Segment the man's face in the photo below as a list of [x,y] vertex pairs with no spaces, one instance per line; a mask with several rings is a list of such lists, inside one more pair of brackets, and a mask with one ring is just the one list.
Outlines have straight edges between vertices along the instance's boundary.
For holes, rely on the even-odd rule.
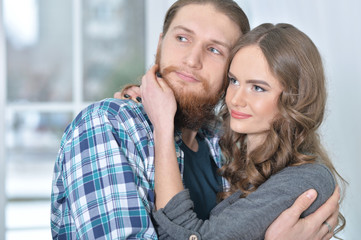
[[[225,15],[219,12],[211,5],[205,5],[191,4],[181,8],[177,13],[169,27],[168,32],[160,40],[156,62],[160,65],[160,71],[174,92],[180,108],[186,109],[190,111],[189,116],[192,119],[197,118],[197,114],[203,115],[200,108],[213,109],[219,98],[222,93],[222,89],[225,79],[230,52],[231,49],[241,34],[238,26]],[[193,126],[184,126],[193,129],[201,126]]]

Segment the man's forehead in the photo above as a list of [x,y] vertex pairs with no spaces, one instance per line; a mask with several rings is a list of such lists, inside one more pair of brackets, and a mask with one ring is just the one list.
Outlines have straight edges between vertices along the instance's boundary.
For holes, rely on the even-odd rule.
[[233,45],[235,40],[239,38],[241,34],[241,32],[237,24],[236,24],[224,13],[216,9],[213,5],[209,4],[204,5],[194,4],[190,4],[180,8],[172,21],[170,25],[170,31],[175,31],[178,29],[182,29],[190,34],[197,35],[208,38],[216,43],[220,43],[224,46],[229,47]]

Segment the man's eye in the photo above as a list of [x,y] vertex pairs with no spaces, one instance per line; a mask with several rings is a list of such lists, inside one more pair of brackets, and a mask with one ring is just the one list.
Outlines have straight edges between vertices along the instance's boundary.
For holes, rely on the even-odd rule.
[[187,40],[188,39],[182,36],[177,36],[177,39],[182,42],[186,42]]
[[210,50],[211,52],[216,54],[220,54],[220,50],[219,52],[216,48],[211,47]]

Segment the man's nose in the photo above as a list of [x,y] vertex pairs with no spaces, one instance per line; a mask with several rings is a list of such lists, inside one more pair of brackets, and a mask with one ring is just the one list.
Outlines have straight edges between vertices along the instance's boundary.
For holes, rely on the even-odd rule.
[[189,51],[185,57],[184,61],[186,65],[192,68],[198,69],[202,68],[203,60],[203,51],[202,46],[196,44],[190,48]]

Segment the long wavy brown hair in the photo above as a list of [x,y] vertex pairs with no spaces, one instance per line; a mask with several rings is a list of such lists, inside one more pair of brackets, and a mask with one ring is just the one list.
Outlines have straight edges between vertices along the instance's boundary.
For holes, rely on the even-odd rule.
[[[240,189],[244,197],[254,191],[272,175],[289,166],[293,166],[320,161],[328,167],[343,186],[345,182],[335,169],[327,153],[322,146],[319,135],[317,131],[323,120],[326,102],[326,91],[324,70],[321,57],[316,47],[309,37],[290,24],[262,24],[242,37],[234,49],[232,56],[236,54],[239,49],[252,45],[258,46],[262,51],[274,76],[279,80],[283,88],[278,100],[279,113],[274,119],[263,143],[247,154],[247,135],[234,132],[229,128],[230,118],[225,101],[221,107],[220,114],[223,120],[223,126],[224,134],[220,140],[220,144],[226,163],[220,170],[221,174],[230,182],[230,190],[219,194],[222,200]],[[340,227],[334,232],[337,233],[345,227],[345,218],[340,213],[339,218]]]

